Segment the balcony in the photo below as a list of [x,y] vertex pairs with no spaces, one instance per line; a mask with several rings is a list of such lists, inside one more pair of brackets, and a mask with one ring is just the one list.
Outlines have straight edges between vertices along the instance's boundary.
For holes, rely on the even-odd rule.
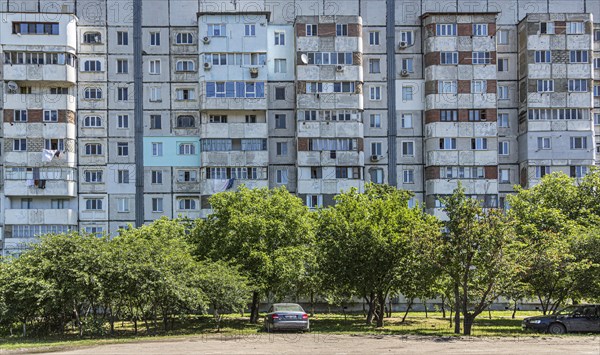
[[261,180],[235,179],[231,188],[227,189],[226,188],[228,180],[204,180],[199,184],[201,185],[200,192],[203,195],[212,195],[220,192],[229,191],[235,191],[241,185],[245,185],[246,187],[251,189],[256,188],[265,188],[269,187],[269,181],[266,179]]
[[358,179],[310,179],[308,180],[299,180],[298,183],[297,192],[301,194],[338,194],[344,191],[348,191],[354,187],[360,191],[364,191],[364,180]]
[[21,109],[25,108],[30,109],[61,110],[65,110],[76,111],[77,103],[77,98],[73,95],[56,95],[47,93],[49,94],[8,94],[4,96],[5,102],[4,109]]
[[37,81],[60,82],[67,82],[75,85],[77,81],[77,72],[75,67],[68,65],[54,65],[22,64],[4,64],[4,81]]
[[354,137],[363,137],[364,127],[362,122],[354,121],[327,121],[323,122],[307,121],[299,121],[297,126],[298,133],[298,137],[343,137],[353,138]]
[[458,182],[460,181],[464,189],[466,194],[479,194],[483,193],[488,194],[498,194],[498,180],[480,179],[455,179],[442,179],[426,180],[426,191],[428,195],[441,195],[448,194],[449,191],[454,191],[458,186]]
[[267,110],[267,99],[265,98],[208,98],[203,95],[200,99],[200,109],[203,110]]
[[77,211],[70,209],[6,209],[4,213],[5,217],[4,224],[9,225],[21,225],[25,224],[40,225],[77,225]]
[[311,93],[306,94],[297,94],[297,101],[298,109],[315,109],[313,110],[324,109],[330,110],[333,109],[353,109],[362,110],[364,107],[364,99],[362,94],[323,93],[319,94]]
[[426,166],[443,166],[466,165],[493,166],[498,164],[498,154],[497,150],[478,151],[468,150],[462,151],[452,150],[450,151],[428,151],[426,157]]
[[201,125],[201,132],[200,134],[201,138],[233,138],[231,139],[240,138],[268,138],[268,127],[267,123],[206,123]]
[[336,151],[334,155],[329,151],[298,151],[298,166],[364,166],[364,153],[357,151]]
[[300,65],[296,67],[298,75],[297,80],[302,81],[356,81],[363,82],[363,68],[359,65],[340,65],[342,70],[338,70],[338,65]]
[[45,184],[45,188],[42,189],[34,186],[27,186],[27,180],[5,180],[5,196],[10,197],[18,196],[27,197],[39,196],[54,197],[59,197],[64,196],[73,197],[77,197],[77,185],[75,181],[53,180],[46,180]]
[[269,161],[269,151],[216,151],[214,152],[201,152],[201,158],[202,166],[215,166],[219,167],[228,166],[236,167],[247,166],[267,166]]

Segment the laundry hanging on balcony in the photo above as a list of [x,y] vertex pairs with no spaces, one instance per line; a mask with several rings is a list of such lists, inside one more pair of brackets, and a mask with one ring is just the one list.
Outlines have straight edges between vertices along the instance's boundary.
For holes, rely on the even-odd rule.
[[60,159],[61,155],[62,154],[60,150],[52,150],[44,149],[42,156],[42,161],[45,162],[50,162],[54,159]]
[[232,188],[234,184],[235,179],[231,178],[233,179],[228,179],[224,180],[218,179],[213,180],[213,187],[214,193],[223,192]]

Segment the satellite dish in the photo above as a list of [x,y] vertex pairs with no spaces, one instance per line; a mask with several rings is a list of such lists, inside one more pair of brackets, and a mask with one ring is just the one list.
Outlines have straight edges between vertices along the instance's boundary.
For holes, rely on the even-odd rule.
[[301,56],[301,60],[303,64],[308,64],[309,60],[308,62],[308,58],[307,54],[302,54]]
[[19,89],[19,87],[17,83],[13,81],[11,81],[7,83],[7,86],[9,93],[17,93]]

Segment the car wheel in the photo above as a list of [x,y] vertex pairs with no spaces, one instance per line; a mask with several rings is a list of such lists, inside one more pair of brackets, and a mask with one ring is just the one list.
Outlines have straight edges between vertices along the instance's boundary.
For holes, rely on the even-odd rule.
[[556,335],[566,334],[566,329],[564,326],[564,325],[557,323],[552,323],[548,328],[548,333]]

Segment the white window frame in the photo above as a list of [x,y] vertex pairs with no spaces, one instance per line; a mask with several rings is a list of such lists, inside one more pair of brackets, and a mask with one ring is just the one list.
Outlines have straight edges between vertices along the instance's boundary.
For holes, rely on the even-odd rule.
[[473,36],[481,37],[488,36],[488,24],[486,23],[475,23],[477,24],[473,24]]
[[149,74],[152,75],[160,75],[161,73],[161,60],[159,59],[154,59],[149,61]]
[[538,137],[537,140],[537,146],[538,150],[548,150],[552,149],[551,138],[552,137]]
[[153,142],[151,143],[152,149],[152,156],[156,157],[163,156],[163,143],[161,142]]
[[553,92],[554,92],[554,80],[548,79],[538,79],[536,83],[537,91],[538,93]]
[[509,155],[510,153],[510,142],[508,141],[500,141],[498,144],[498,154],[504,156]]

